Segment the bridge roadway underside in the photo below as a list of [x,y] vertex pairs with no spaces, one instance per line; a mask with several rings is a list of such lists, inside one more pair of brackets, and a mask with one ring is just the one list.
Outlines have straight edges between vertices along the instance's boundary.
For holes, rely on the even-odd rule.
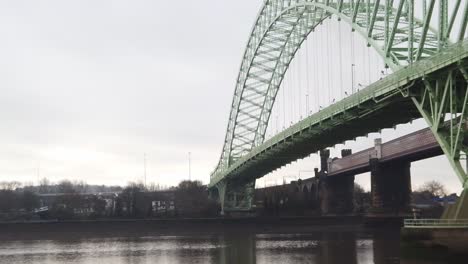
[[333,119],[324,121],[320,126],[320,132],[313,129],[304,131],[286,140],[286,143],[277,145],[272,151],[267,151],[257,157],[250,163],[239,169],[239,174],[235,177],[235,181],[243,182],[258,178],[294,161],[304,158],[323,149],[373,132],[377,132],[382,129],[387,128],[391,128],[397,124],[407,123],[417,118],[420,118],[420,114],[410,99],[399,96],[399,98],[395,98],[391,104],[386,105],[378,104],[373,101],[369,101],[357,108],[347,112],[340,116],[335,116]]
[[[466,70],[468,63],[468,39],[453,47],[428,59],[404,68],[327,108],[304,119],[255,148],[248,154],[237,161],[224,171],[213,175],[209,187],[212,188],[223,182],[231,186],[237,186],[246,184],[296,160],[304,158],[322,149],[386,128],[390,128],[422,117],[411,98],[413,94],[420,94],[424,89],[424,78],[439,78],[436,76],[446,76],[447,72],[462,67]],[[455,81],[460,88],[460,93],[466,89],[466,81],[462,75],[458,74]]]

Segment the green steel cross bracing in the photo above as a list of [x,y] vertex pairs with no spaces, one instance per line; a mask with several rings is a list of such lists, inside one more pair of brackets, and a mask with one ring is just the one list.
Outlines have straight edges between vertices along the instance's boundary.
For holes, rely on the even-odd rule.
[[[212,175],[211,186],[240,169],[241,164],[257,149],[264,145],[265,134],[279,88],[294,56],[305,40],[323,20],[331,16],[337,17],[338,21],[348,23],[383,59],[386,65],[396,72],[414,63],[430,58],[450,45],[450,36],[453,28],[459,28],[456,39],[460,41],[466,37],[468,1],[456,0],[452,10],[448,10],[448,0],[434,0],[424,1],[422,20],[415,17],[415,0],[394,1],[366,0],[265,0],[250,34],[241,64],[236,84],[223,148],[219,162]],[[417,97],[410,88],[393,90],[383,96],[374,96],[375,103],[383,109],[389,100],[394,100],[396,95],[411,97],[411,101],[418,106],[419,111],[432,126],[440,139],[441,144],[448,140],[447,153],[453,167],[458,169],[459,152],[463,152],[464,144],[454,142],[459,141],[465,131],[462,126],[464,114],[455,114],[460,122],[453,125],[461,129],[448,129],[438,127],[435,117],[447,114],[446,110],[453,110],[454,90],[447,89],[445,97],[439,91],[443,90],[440,85],[426,79],[426,87]],[[362,108],[366,103],[366,96],[359,92],[356,98],[358,106]],[[452,78],[457,78],[466,68],[459,66],[456,74],[451,74]],[[345,111],[344,102],[337,102],[341,112]],[[320,121],[324,127],[333,127],[334,124]],[[369,110],[368,114],[363,111],[360,115],[372,115],[375,110]],[[463,104],[457,99],[457,110]],[[446,87],[458,86],[452,82]],[[437,89],[435,98],[431,89]],[[466,177],[459,171],[459,177]],[[438,22],[437,27],[430,27]],[[460,89],[455,89],[458,95]],[[428,88],[434,86],[439,88]]]
[[[467,120],[468,114],[468,91],[467,86],[468,80],[467,69],[467,65],[461,65],[444,75],[438,75],[433,78],[424,78],[424,88],[412,95],[412,99],[423,117],[426,121],[431,129],[454,170],[465,188],[468,188],[468,177],[462,159],[464,158],[466,163],[466,155],[468,152],[468,124]],[[465,82],[457,81],[457,75],[462,75]],[[448,118],[450,126],[442,125]]]

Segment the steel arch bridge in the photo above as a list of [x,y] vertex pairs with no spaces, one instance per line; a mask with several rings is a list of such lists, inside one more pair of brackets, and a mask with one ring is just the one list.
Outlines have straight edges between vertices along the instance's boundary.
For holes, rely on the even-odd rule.
[[[299,143],[310,148],[306,151],[298,147],[292,138],[298,133],[302,133],[304,128],[314,132],[316,137],[326,139],[326,135],[319,133],[338,126],[335,121],[327,124],[326,120],[342,115],[340,126],[350,126],[358,121],[352,118],[363,114],[375,118],[393,107],[406,110],[393,118],[387,117],[388,123],[369,119],[367,124],[368,128],[350,134],[355,137],[377,129],[423,117],[432,129],[463,184],[468,187],[466,172],[459,161],[466,151],[466,146],[460,143],[466,133],[467,99],[466,37],[468,14],[468,1],[455,0],[449,11],[449,0],[435,0],[423,1],[423,19],[415,18],[415,0],[265,0],[258,15],[245,50],[235,88],[224,145],[218,165],[212,174],[209,188],[218,188],[222,207],[250,207],[255,179],[296,159],[307,156],[319,147],[328,147],[346,140],[347,136],[338,136],[336,141],[325,140],[326,144],[311,143],[311,137],[303,136]],[[383,59],[387,67],[391,68],[395,73],[383,80],[309,117],[265,142],[265,134],[277,93],[291,62],[301,45],[313,31],[332,15],[350,25]],[[451,113],[454,125],[447,129],[441,126],[442,115]],[[231,192],[237,193],[241,199],[226,205],[224,199]],[[288,158],[276,162],[273,153],[288,154]],[[280,149],[272,150],[273,145]],[[396,112],[387,111],[392,115]]]

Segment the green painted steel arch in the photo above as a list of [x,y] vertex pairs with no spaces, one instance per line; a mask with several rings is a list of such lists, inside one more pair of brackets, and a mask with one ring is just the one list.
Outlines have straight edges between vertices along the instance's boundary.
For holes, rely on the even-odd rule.
[[[291,61],[306,38],[325,19],[334,14],[340,20],[350,24],[354,31],[359,33],[382,57],[389,67],[396,70],[418,60],[431,56],[448,44],[451,29],[461,1],[457,1],[457,6],[449,22],[446,0],[441,0],[438,30],[431,28],[430,23],[436,0],[431,0],[423,20],[419,20],[414,17],[414,0],[402,0],[393,8],[393,1],[325,0],[321,1],[311,0],[266,0],[253,27],[241,64],[232,103],[225,140],[221,157],[213,175],[225,170],[234,162],[248,153],[254,147],[263,143],[270,115],[278,90]],[[466,17],[462,22],[459,39],[463,39],[466,31],[467,2],[462,14]]]

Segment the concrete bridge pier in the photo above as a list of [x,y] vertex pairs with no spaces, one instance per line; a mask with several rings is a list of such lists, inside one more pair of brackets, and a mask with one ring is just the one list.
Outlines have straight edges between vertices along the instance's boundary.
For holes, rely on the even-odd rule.
[[224,181],[221,182],[216,185],[218,191],[219,199],[221,207],[221,215],[232,212],[246,212],[251,210],[254,196],[255,188],[255,180],[247,182],[237,182],[233,181],[228,183]]
[[322,192],[323,194],[321,202],[321,211],[323,215],[339,215],[352,214],[354,211],[354,175],[350,176],[333,177],[327,177],[322,186]]
[[371,195],[372,211],[374,214],[393,215],[397,215],[407,213],[409,212],[411,189],[411,178],[410,169],[411,163],[407,161],[400,161],[396,162],[382,163],[376,158],[370,159],[371,177]]
[[[327,150],[321,153],[322,165],[322,171],[318,174],[320,175],[321,209],[322,215],[339,215],[352,214],[354,211],[354,183],[355,175],[327,176],[329,157],[329,151]],[[352,154],[351,149],[342,150],[342,157],[344,157]],[[326,158],[327,162],[323,162]]]

